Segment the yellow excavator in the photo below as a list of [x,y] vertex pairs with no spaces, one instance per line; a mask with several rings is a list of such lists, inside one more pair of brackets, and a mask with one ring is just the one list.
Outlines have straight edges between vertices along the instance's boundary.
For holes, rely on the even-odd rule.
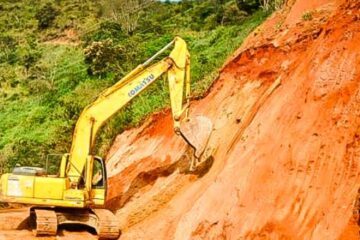
[[[175,39],[143,64],[141,64],[114,85],[102,92],[95,101],[86,107],[81,114],[78,120],[74,131],[70,153],[64,154],[61,159],[58,175],[48,175],[44,168],[16,166],[12,173],[3,174],[0,181],[1,193],[0,198],[1,202],[28,204],[32,206],[29,213],[30,222],[34,230],[35,235],[55,235],[59,225],[76,224],[89,226],[95,230],[100,238],[115,239],[119,237],[119,226],[113,213],[104,207],[107,188],[105,162],[99,157],[92,155],[98,130],[109,118],[121,109],[130,101],[149,86],[163,74],[167,73],[170,92],[171,108],[175,133],[181,136],[194,150],[194,157],[191,164],[191,169],[195,169],[198,162],[203,153],[212,130],[212,122],[204,116],[199,116],[189,119],[188,115],[190,100],[190,56],[185,41],[177,36]],[[169,56],[155,63],[153,61],[171,47],[173,48]]]

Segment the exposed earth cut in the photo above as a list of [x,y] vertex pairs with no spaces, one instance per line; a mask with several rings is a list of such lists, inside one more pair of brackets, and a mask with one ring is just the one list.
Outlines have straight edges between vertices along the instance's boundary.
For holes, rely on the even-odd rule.
[[[129,130],[118,136],[108,155],[107,163],[109,182],[107,206],[115,212],[119,220],[122,233],[120,239],[275,239],[359,239],[359,222],[360,151],[360,2],[356,0],[333,1],[329,0],[314,1],[298,0],[290,3],[282,10],[276,13],[250,35],[244,43],[224,65],[217,79],[205,97],[192,103],[190,116],[205,115],[213,121],[214,129],[207,149],[213,153],[209,164],[195,173],[188,172],[191,151],[183,140],[173,133],[170,111],[154,114],[139,128]],[[25,209],[0,211],[0,239],[32,239],[30,230],[26,230]],[[91,233],[66,229],[61,231],[57,239],[77,239],[81,236],[96,239]]]

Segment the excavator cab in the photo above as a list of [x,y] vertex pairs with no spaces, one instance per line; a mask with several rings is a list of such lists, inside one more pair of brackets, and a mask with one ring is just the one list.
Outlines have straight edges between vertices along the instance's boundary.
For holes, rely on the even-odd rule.
[[93,174],[92,181],[92,188],[100,188],[104,187],[105,182],[104,175],[105,175],[104,166],[102,159],[96,158],[94,160]]
[[106,178],[107,180],[105,165],[104,161],[99,157],[94,157],[93,164],[92,174],[91,187],[91,199],[94,205],[97,206],[101,206],[105,203],[106,189],[106,183],[107,185]]

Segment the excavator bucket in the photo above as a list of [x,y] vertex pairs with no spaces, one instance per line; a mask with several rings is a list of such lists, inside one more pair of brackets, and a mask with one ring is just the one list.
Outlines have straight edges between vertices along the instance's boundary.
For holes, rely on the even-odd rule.
[[209,139],[213,129],[213,125],[211,121],[207,118],[203,116],[196,116],[196,117],[188,119],[188,120],[182,123],[180,128],[180,132],[182,136],[189,145],[194,148],[195,152],[194,154],[196,159],[200,158],[204,152],[208,143]]

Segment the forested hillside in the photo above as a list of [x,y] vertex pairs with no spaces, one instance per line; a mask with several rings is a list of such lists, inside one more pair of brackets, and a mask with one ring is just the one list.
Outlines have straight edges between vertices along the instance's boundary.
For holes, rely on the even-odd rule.
[[[185,39],[189,45],[191,57],[193,97],[200,97],[211,84],[217,74],[217,70],[248,34],[267,17],[270,12],[255,1],[251,4],[244,1],[222,0],[186,1],[177,3],[150,1],[133,1],[57,0],[53,1],[37,0],[24,0],[18,1],[3,0],[0,4],[0,160],[6,171],[16,164],[42,166],[48,153],[61,153],[69,151],[73,128],[82,109],[96,97],[99,92],[113,84],[137,65],[144,61],[178,35]],[[107,150],[114,136],[126,128],[135,126],[149,114],[167,107],[169,103],[165,78],[156,83],[109,121],[98,137],[98,154],[103,155]]]

